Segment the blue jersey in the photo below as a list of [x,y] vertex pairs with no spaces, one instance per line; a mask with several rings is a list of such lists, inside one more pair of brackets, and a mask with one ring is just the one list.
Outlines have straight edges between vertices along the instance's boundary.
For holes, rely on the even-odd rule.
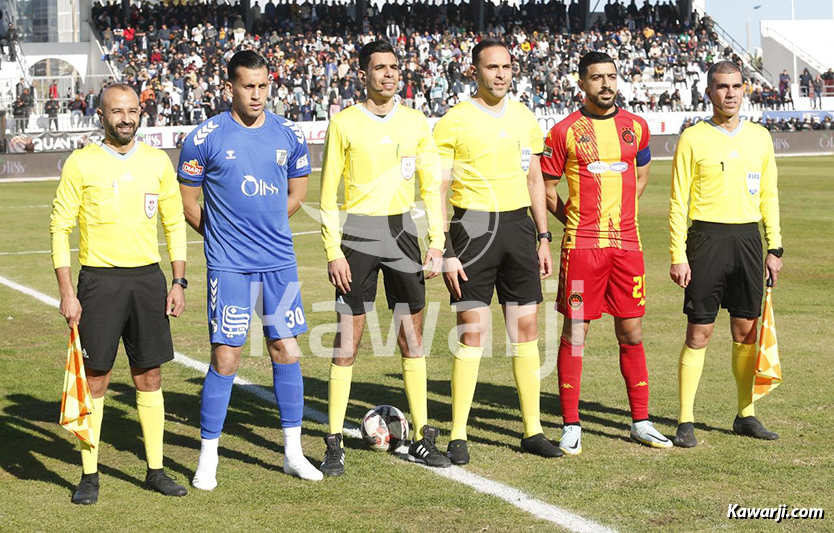
[[257,128],[247,128],[236,122],[228,111],[204,122],[190,133],[183,145],[177,172],[179,182],[187,186],[202,187],[204,198],[204,246],[207,268],[214,270],[243,273],[268,272],[295,266],[295,257],[288,217],[288,179],[310,175],[309,154],[303,132],[292,122],[266,111],[264,124]]

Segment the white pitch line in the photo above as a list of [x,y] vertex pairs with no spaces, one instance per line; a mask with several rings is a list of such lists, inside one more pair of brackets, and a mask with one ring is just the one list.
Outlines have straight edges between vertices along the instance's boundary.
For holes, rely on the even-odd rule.
[[61,177],[31,177],[27,178],[6,178],[0,179],[0,184],[5,183],[22,183],[29,182],[52,181],[59,181]]
[[0,207],[0,210],[17,209],[22,209],[43,208],[52,207],[52,205],[50,204],[46,204],[42,205],[37,205],[15,206],[4,206]]
[[[46,254],[51,254],[51,250],[34,250],[32,251],[22,251],[4,252],[0,252],[0,256],[23,255]],[[309,231],[297,232],[292,234],[293,237],[298,236],[317,234],[322,233],[317,230],[315,231]],[[203,244],[204,240],[197,240],[195,241],[187,241],[187,244]],[[70,252],[76,252],[79,250],[71,247]],[[160,243],[159,247],[166,246],[166,243]]]
[[[496,497],[536,517],[577,533],[617,533],[615,530],[566,510],[532,497],[519,490],[499,482],[477,475],[459,467],[454,466],[444,469],[424,467],[426,471],[467,486],[478,492]],[[36,290],[17,283],[0,276],[0,284],[21,292],[53,307],[59,307],[59,300]],[[263,387],[254,384],[240,377],[236,377],[234,383],[243,390],[269,403],[274,403],[274,396]],[[175,351],[175,362],[204,374],[208,371],[208,365]],[[328,415],[305,405],[304,416],[319,423],[326,424],[328,420]],[[355,427],[345,428],[345,434],[359,439],[359,431]]]

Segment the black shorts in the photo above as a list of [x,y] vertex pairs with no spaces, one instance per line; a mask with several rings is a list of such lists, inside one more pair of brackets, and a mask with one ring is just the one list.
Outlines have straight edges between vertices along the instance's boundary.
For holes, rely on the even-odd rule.
[[370,216],[348,215],[342,230],[341,248],[350,267],[352,279],[350,292],[343,294],[336,289],[336,310],[341,314],[361,315],[372,310],[376,299],[378,274],[382,271],[388,307],[392,310],[398,304],[407,304],[411,313],[415,313],[425,307],[425,285],[416,226],[408,212],[402,215],[382,216]]
[[762,242],[757,224],[724,224],[694,221],[688,232],[686,253],[692,274],[691,280],[685,291],[683,311],[689,318],[689,322],[695,324],[710,324],[714,322],[720,307],[727,309],[732,317],[750,319],[759,317],[762,303],[764,271]]
[[489,306],[495,289],[500,303],[523,305],[543,302],[538,262],[536,230],[534,222],[527,214],[528,208],[496,213],[461,209],[455,206],[449,232],[455,254],[461,263],[469,281],[461,281],[461,300],[450,299],[451,303],[459,308]]
[[138,368],[150,368],[158,366],[173,359],[174,354],[168,317],[165,309],[167,294],[167,282],[158,264],[134,268],[114,268],[82,267],[78,280],[78,298],[82,307],[82,312],[79,328],[80,339],[86,366],[99,371],[109,371],[113,366],[121,337],[131,366]]

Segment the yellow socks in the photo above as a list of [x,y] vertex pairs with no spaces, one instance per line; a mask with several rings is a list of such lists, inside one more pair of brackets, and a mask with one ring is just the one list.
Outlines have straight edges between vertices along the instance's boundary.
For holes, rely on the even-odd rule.
[[163,393],[160,389],[150,392],[136,390],[136,400],[138,416],[142,430],[147,462],[149,469],[161,469],[163,465],[163,440],[165,415]]
[[328,385],[328,401],[329,433],[342,433],[345,416],[349,399],[353,366],[339,366],[331,363],[329,380]]
[[752,400],[752,389],[754,377],[755,365],[755,360],[757,353],[757,344],[743,344],[734,342],[732,352],[732,367],[737,387],[738,409],[738,417],[754,416],[754,406]]
[[452,427],[450,440],[467,440],[466,430],[467,422],[477,382],[480,359],[484,350],[482,347],[473,347],[459,343],[454,356],[451,385],[452,401]]
[[679,370],[679,400],[680,402],[679,423],[694,422],[694,402],[700,378],[703,370],[706,348],[696,350],[691,348],[684,344],[680,355]]
[[540,366],[538,346],[538,340],[512,344],[512,358],[513,372],[517,389],[524,428],[524,438],[530,437],[543,432],[540,420],[540,381],[537,373]]
[[81,445],[81,451],[83,470],[83,474],[93,474],[97,472],[98,455],[103,416],[104,396],[92,399],[93,405],[92,419],[91,422],[92,428],[93,446],[82,442]]
[[401,357],[404,385],[412,418],[412,422],[416,436],[413,440],[417,441],[423,438],[422,428],[428,423],[427,412],[427,378],[425,357],[413,358],[409,358]]

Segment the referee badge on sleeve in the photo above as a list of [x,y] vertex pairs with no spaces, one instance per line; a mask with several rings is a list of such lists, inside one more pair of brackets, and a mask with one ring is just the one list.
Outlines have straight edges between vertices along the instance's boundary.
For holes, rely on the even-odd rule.
[[747,173],[747,181],[748,191],[752,196],[758,193],[760,188],[761,174],[759,173]]
[[416,156],[402,156],[401,159],[401,174],[405,180],[409,180],[413,177],[416,170]]
[[521,148],[521,156],[520,161],[521,167],[524,172],[527,172],[529,169],[532,156],[532,148]]
[[152,193],[146,193],[145,196],[144,207],[145,213],[148,219],[152,219],[157,212],[158,204],[158,194]]

